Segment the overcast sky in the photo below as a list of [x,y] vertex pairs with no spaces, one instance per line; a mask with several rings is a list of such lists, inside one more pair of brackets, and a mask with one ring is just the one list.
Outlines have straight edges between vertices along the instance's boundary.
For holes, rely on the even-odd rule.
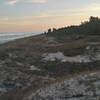
[[0,0],[0,32],[42,32],[46,30],[51,27],[56,27],[54,28],[62,27],[73,24],[77,24],[82,23],[80,22],[86,20],[90,17],[88,16],[96,16],[100,17],[100,0]]

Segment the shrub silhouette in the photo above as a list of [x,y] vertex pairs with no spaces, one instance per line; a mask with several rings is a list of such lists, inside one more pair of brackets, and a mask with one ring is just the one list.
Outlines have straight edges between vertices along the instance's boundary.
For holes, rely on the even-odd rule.
[[89,21],[82,22],[80,25],[74,25],[70,26],[57,29],[53,28],[53,31],[50,30],[52,29],[48,29],[48,30],[47,34],[50,35],[63,35],[61,34],[66,35],[71,35],[76,34],[80,35],[78,34],[83,35],[99,35],[100,33],[100,18],[91,16],[89,19]]

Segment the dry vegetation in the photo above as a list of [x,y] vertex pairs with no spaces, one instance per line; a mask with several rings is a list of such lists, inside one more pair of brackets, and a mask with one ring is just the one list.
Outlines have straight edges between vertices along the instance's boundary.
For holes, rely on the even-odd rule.
[[[86,48],[89,44],[90,46],[90,41],[93,42],[92,40],[96,40],[97,37],[95,36],[93,37],[89,36],[76,39],[76,37],[68,36],[70,37],[54,37],[42,34],[40,35],[39,35],[27,38],[17,40],[7,43],[0,45],[0,80],[2,80],[1,85],[1,87],[5,87],[7,90],[7,92],[5,92],[1,93],[0,98],[0,100],[23,100],[24,97],[28,96],[31,92],[35,91],[39,88],[53,83],[56,81],[63,80],[69,77],[73,77],[72,76],[84,73],[84,74],[88,72],[92,72],[100,70],[99,65],[100,67],[100,62],[98,61],[94,61],[90,63],[80,63],[62,62],[58,60],[51,62],[49,61],[45,62],[41,59],[43,59],[42,55],[45,53],[52,53],[60,51],[64,53],[65,56],[73,56],[81,54],[86,51],[85,50],[84,48]],[[32,65],[36,66],[41,71],[37,70],[29,70],[30,66],[32,66]],[[97,42],[98,42],[98,46],[100,46],[99,43],[100,42],[98,38],[98,41],[94,41]]]

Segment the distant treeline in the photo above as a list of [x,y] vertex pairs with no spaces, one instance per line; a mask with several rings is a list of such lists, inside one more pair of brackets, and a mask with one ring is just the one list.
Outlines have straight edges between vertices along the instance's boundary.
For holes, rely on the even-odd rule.
[[56,28],[50,29],[49,28],[47,33],[46,31],[45,34],[50,35],[71,35],[75,34],[84,35],[100,35],[100,18],[91,16],[89,19],[89,21],[82,22],[80,25],[74,25],[70,26],[57,29]]

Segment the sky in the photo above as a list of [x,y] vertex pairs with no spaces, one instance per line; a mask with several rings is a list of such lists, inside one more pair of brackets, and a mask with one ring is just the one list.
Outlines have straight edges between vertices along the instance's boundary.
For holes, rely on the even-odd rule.
[[79,24],[83,21],[88,20],[89,17],[92,16],[96,16],[100,17],[100,0],[0,0],[0,32],[42,32],[47,31],[48,28],[58,28],[67,26],[71,25],[75,25]]

